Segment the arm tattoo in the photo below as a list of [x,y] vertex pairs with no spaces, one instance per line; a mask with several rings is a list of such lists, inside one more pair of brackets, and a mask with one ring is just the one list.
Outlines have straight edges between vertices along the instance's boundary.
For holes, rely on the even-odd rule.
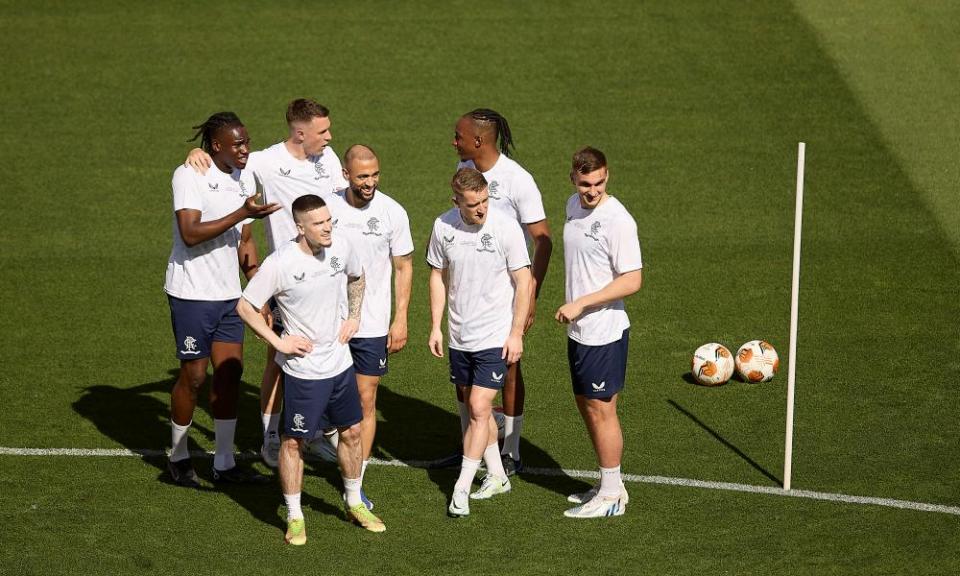
[[347,286],[348,296],[348,318],[356,320],[359,322],[360,318],[361,308],[365,286],[365,277],[362,275],[355,278],[349,278]]

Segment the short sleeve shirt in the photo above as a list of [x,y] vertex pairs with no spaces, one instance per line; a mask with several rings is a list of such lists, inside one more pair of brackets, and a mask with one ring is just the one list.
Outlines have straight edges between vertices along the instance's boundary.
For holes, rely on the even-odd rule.
[[391,299],[392,257],[410,254],[414,249],[407,213],[400,204],[378,189],[371,201],[361,209],[355,208],[346,201],[347,188],[343,188],[329,198],[328,203],[334,222],[334,235],[344,234],[349,236],[358,248],[358,252],[365,274],[365,290],[361,314],[361,324],[356,336],[363,338],[386,336],[389,330]]
[[240,222],[216,237],[193,246],[187,246],[180,233],[176,212],[185,209],[201,211],[201,222],[209,222],[225,217],[242,206],[248,196],[254,195],[256,191],[254,177],[249,171],[236,170],[229,174],[223,172],[214,165],[204,174],[198,174],[191,168],[182,165],[175,170],[172,181],[173,201],[173,216],[172,227],[173,247],[167,263],[164,289],[171,296],[187,300],[212,301],[224,301],[239,298],[241,293],[240,274],[237,252],[241,236],[242,226],[251,220]]
[[250,304],[259,309],[273,296],[277,301],[284,327],[284,333],[301,336],[311,341],[314,347],[311,353],[302,358],[277,352],[276,360],[284,372],[298,378],[315,380],[329,378],[341,373],[352,365],[349,345],[338,342],[338,333],[348,314],[347,283],[348,276],[359,277],[362,272],[360,261],[350,243],[334,239],[332,246],[312,255],[305,253],[297,242],[287,241],[264,260],[258,272],[247,285],[242,295]]
[[283,141],[264,150],[251,153],[245,170],[254,174],[262,189],[264,203],[277,203],[281,205],[281,209],[265,218],[266,239],[268,252],[272,252],[275,247],[297,237],[298,233],[292,215],[292,204],[299,196],[313,194],[325,199],[337,190],[347,185],[342,173],[342,167],[339,159],[332,149],[326,147],[320,155],[308,157],[303,160],[297,159],[289,153]]
[[510,272],[530,265],[522,230],[517,222],[491,209],[483,225],[469,225],[464,223],[457,208],[453,208],[435,220],[427,252],[427,262],[431,267],[447,271],[449,348],[470,352],[504,346],[509,335],[513,318],[514,289]]
[[[528,224],[541,221],[546,218],[541,194],[531,174],[515,161],[502,153],[492,168],[483,174],[488,183],[489,199],[490,206],[521,224]],[[468,167],[475,168],[473,162],[469,160],[459,164],[457,168]]]
[[[584,295],[601,290],[620,275],[643,268],[636,223],[621,202],[612,196],[592,210],[581,208],[578,194],[574,194],[568,200],[566,206],[566,221],[563,234],[566,278],[565,283],[566,302],[571,302]],[[619,340],[623,331],[631,325],[621,299],[600,307],[588,309],[582,316],[568,326],[568,336],[579,343],[594,346],[607,344]]]

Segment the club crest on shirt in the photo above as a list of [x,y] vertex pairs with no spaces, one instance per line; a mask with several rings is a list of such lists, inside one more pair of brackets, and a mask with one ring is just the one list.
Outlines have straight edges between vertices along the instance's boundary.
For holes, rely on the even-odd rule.
[[343,264],[338,257],[335,256],[330,258],[330,267],[332,271],[331,276],[335,276],[340,273],[344,272]]
[[330,178],[326,171],[325,166],[322,164],[320,156],[314,164],[315,172],[316,170],[317,176],[313,179],[317,180]]
[[243,180],[239,180],[238,182],[240,190],[240,196],[245,198],[248,196],[244,181]]
[[306,273],[302,271],[299,275],[295,274],[293,274],[293,276],[294,280],[298,283],[303,282],[305,279]]
[[484,233],[480,239],[481,246],[477,248],[477,252],[495,252],[495,249],[493,247],[493,243],[494,237],[488,233]]
[[597,236],[600,232],[601,228],[601,224],[599,221],[595,221],[591,224],[589,233],[585,232],[584,235],[594,240],[599,242],[600,238]]
[[363,232],[363,235],[369,235],[382,236],[382,234],[379,230],[379,220],[375,217],[371,217],[367,222],[368,231]]
[[488,185],[489,198],[497,200],[502,199],[498,192],[499,183],[496,181],[491,181]]
[[285,170],[281,167],[279,167],[279,172],[281,176],[288,177],[290,176],[292,169],[289,169]]

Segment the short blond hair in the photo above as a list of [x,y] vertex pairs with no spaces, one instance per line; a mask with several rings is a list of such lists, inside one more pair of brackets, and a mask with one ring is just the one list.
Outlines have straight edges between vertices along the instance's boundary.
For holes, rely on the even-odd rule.
[[457,195],[463,195],[464,192],[471,191],[479,192],[487,188],[488,184],[482,173],[474,168],[466,167],[458,169],[451,182],[451,186]]

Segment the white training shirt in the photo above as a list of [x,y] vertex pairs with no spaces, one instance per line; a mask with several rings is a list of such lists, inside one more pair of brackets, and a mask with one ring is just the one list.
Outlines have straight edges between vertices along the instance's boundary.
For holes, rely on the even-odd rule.
[[[571,302],[584,295],[599,291],[622,274],[642,268],[642,258],[636,223],[621,202],[610,196],[596,208],[589,210],[581,207],[578,194],[573,194],[568,200],[566,206],[566,221],[563,233],[565,268],[565,286],[566,302]],[[568,336],[579,343],[594,346],[603,345],[619,340],[630,323],[621,299],[600,307],[588,309],[580,318],[568,325]]]
[[173,218],[172,225],[173,247],[167,263],[164,288],[167,294],[180,299],[206,301],[224,301],[239,298],[241,293],[240,272],[237,252],[243,225],[253,221],[249,219],[235,225],[216,237],[191,247],[185,244],[180,233],[176,212],[183,209],[200,210],[202,222],[217,220],[233,212],[242,206],[248,196],[254,195],[256,190],[254,176],[248,171],[234,171],[229,175],[212,165],[205,175],[196,173],[192,168],[181,166],[175,170],[172,181],[173,199]]
[[334,222],[334,235],[346,234],[356,246],[362,248],[358,252],[365,274],[365,291],[362,307],[360,328],[355,337],[365,338],[382,337],[388,335],[391,312],[391,299],[392,257],[410,254],[414,249],[407,213],[401,205],[378,189],[372,200],[362,209],[355,208],[346,201],[347,187],[338,191],[327,200]]
[[353,364],[348,345],[338,342],[338,335],[343,322],[348,316],[347,276],[361,276],[362,268],[356,253],[349,242],[334,238],[333,245],[318,255],[311,255],[304,252],[296,241],[289,241],[279,246],[275,252],[266,258],[243,292],[243,297],[258,310],[272,297],[276,299],[284,326],[284,334],[301,335],[313,343],[313,351],[305,357],[288,356],[278,351],[275,359],[284,372],[298,378],[311,380],[331,378],[341,373]]
[[489,211],[483,225],[465,225],[458,210],[456,206],[435,220],[427,252],[427,263],[434,268],[447,270],[449,348],[471,352],[505,346],[513,321],[514,288],[510,272],[530,265],[522,230],[517,222],[495,211]]
[[264,150],[250,153],[246,170],[254,174],[263,191],[263,203],[277,203],[281,205],[281,209],[265,218],[265,228],[268,254],[288,240],[296,238],[298,234],[292,215],[292,203],[302,195],[313,194],[325,199],[338,189],[346,186],[347,182],[343,176],[341,163],[335,152],[327,146],[320,155],[301,160],[291,155],[283,141]]
[[[522,224],[528,224],[538,222],[546,218],[541,194],[532,176],[515,161],[501,153],[493,168],[483,174],[488,183],[489,197],[489,205],[493,208]],[[458,169],[465,167],[476,168],[472,160],[468,160],[458,163]],[[524,229],[526,240],[531,240]]]

